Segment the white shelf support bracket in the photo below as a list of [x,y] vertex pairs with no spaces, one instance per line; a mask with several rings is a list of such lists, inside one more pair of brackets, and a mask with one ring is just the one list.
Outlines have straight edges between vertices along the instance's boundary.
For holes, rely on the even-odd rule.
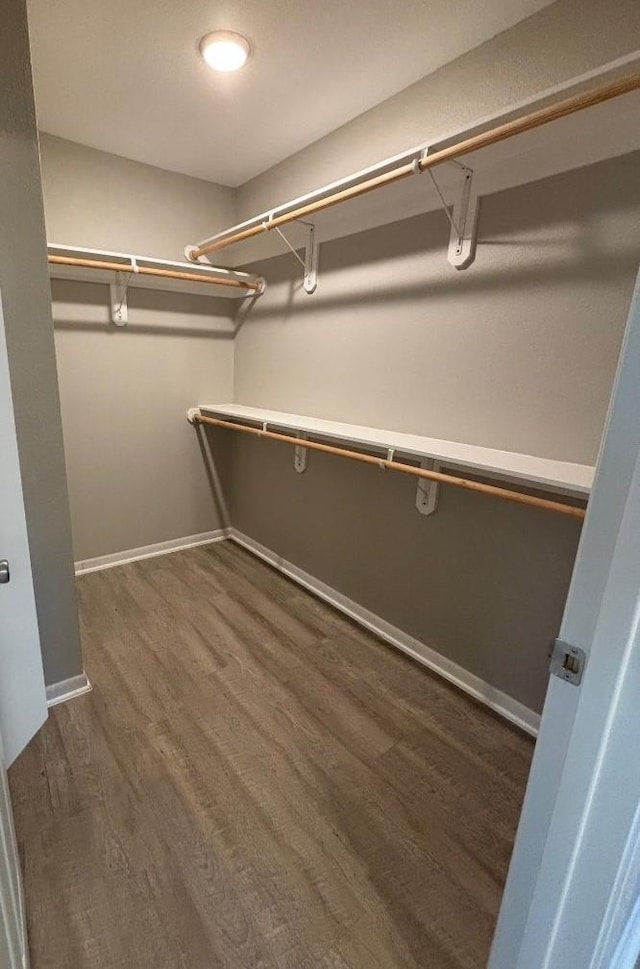
[[127,301],[128,273],[114,272],[115,280],[110,285],[111,321],[118,326],[125,326],[128,322],[128,305]]
[[[420,478],[418,481],[416,497],[416,509],[423,515],[428,516],[434,513],[437,508],[439,492],[439,483],[425,478]],[[433,459],[423,459],[420,464],[421,468],[428,470],[439,471],[439,464]]]
[[463,185],[459,196],[453,208],[452,223],[448,253],[448,260],[455,269],[462,270],[467,268],[474,262],[476,253],[479,198],[473,187],[473,171],[465,167],[463,171]]
[[315,235],[315,225],[309,225],[307,243],[305,252],[304,275],[303,286],[307,294],[310,295],[314,293],[317,287],[318,277],[319,245]]
[[[463,181],[459,196],[451,212],[431,168],[426,169],[451,227],[448,251],[448,262],[458,270],[465,269],[475,261],[479,198],[473,187],[473,170],[453,159],[457,167],[462,171]],[[420,159],[415,159],[414,170],[420,172]],[[428,148],[421,158],[425,159],[428,155]]]
[[302,222],[308,229],[308,234],[304,261],[300,256],[298,252],[277,225],[272,225],[271,218],[262,224],[269,231],[274,229],[303,268],[304,272],[303,283],[303,288],[308,295],[313,294],[317,288],[318,276],[319,246],[315,234],[315,226],[310,223]]
[[118,271],[114,273],[114,281],[110,285],[111,318],[113,323],[118,326],[125,326],[128,322],[128,309],[127,294],[129,282],[132,273],[139,273],[139,268],[135,257],[129,255],[131,266],[126,268],[126,272],[122,272]]
[[[308,449],[301,445],[297,445],[294,450],[294,468],[296,472],[300,474],[305,472],[307,470],[308,456]],[[302,440],[306,440],[306,435],[299,431],[296,436]]]

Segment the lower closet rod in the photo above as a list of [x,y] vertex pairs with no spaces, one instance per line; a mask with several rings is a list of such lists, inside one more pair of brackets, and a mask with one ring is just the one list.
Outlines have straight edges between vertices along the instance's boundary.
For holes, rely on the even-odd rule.
[[143,275],[204,283],[256,291],[260,290],[260,283],[249,280],[245,281],[237,278],[229,277],[216,277],[187,271],[166,269],[138,264],[134,271],[133,265],[102,260],[64,256],[50,254],[47,259],[50,264],[127,273],[135,273]]
[[472,491],[476,491],[499,498],[555,512],[583,520],[587,511],[583,508],[510,490],[480,482],[414,466],[383,458],[304,439],[205,416],[196,411],[192,419],[193,423],[204,423],[267,438],[296,446],[316,450],[394,471],[403,473]]

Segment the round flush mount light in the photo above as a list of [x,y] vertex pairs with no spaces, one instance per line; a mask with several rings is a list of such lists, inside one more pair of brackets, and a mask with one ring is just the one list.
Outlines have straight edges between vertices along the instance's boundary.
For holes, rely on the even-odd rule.
[[233,72],[243,67],[250,55],[251,48],[248,40],[240,34],[228,31],[215,31],[204,36],[201,40],[199,45],[200,53],[207,64],[214,70],[222,72]]

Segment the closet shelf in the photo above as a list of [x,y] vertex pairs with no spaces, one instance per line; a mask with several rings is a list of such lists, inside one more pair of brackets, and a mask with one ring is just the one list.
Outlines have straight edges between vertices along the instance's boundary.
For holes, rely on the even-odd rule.
[[54,244],[47,246],[50,278],[117,284],[125,289],[131,287],[223,298],[244,298],[261,294],[265,287],[264,280],[260,277],[246,273],[204,265],[156,259],[149,257],[110,251]]
[[592,486],[595,469],[590,466],[529,455],[370,427],[326,420],[237,404],[202,404],[198,409],[202,416],[240,422],[276,431],[280,429],[331,441],[380,450],[419,460],[435,460],[439,466],[458,471],[465,471],[519,485],[526,486],[578,498],[587,498]]
[[[640,105],[640,76],[638,56],[630,56],[626,61],[562,85],[538,97],[392,157],[284,203],[185,248],[185,257],[196,264],[222,249],[243,244],[242,256],[234,261],[245,263],[306,244],[302,235],[292,243],[282,236],[281,227],[312,218],[317,230],[315,244],[445,207],[454,206],[449,260],[459,269],[472,262],[475,243],[475,211],[467,215],[469,191],[474,211],[476,198],[640,149],[640,127],[636,124]],[[438,185],[432,185],[432,171],[437,167]],[[471,249],[464,259],[465,242]],[[307,241],[308,260],[312,247]]]

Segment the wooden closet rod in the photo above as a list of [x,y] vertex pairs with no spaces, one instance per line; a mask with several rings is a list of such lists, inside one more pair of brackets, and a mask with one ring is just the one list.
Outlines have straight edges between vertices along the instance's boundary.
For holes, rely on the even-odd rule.
[[404,164],[390,171],[325,197],[300,206],[294,210],[268,218],[261,222],[220,239],[211,241],[189,249],[186,256],[195,263],[199,258],[262,233],[321,211],[340,203],[360,196],[388,184],[394,183],[413,174],[418,170],[422,171],[525,132],[584,109],[607,101],[640,88],[640,73],[634,73],[609,83],[567,98],[500,125],[435,152],[431,155],[427,154],[417,161]]
[[137,262],[135,270],[132,265],[122,263],[76,257],[50,255],[48,257],[48,262],[54,264],[85,268],[137,274],[212,284],[255,291],[259,291],[262,285],[258,282],[251,280],[244,281],[236,278],[226,277],[215,278],[192,272],[166,269],[141,265]]
[[572,506],[564,503],[538,497],[468,479],[418,467],[364,453],[257,428],[203,415],[198,411],[192,418],[193,423],[204,423],[282,442],[298,447],[300,446],[356,461],[453,486],[490,495],[494,497],[551,511],[579,519],[584,519],[586,513],[584,508]]

